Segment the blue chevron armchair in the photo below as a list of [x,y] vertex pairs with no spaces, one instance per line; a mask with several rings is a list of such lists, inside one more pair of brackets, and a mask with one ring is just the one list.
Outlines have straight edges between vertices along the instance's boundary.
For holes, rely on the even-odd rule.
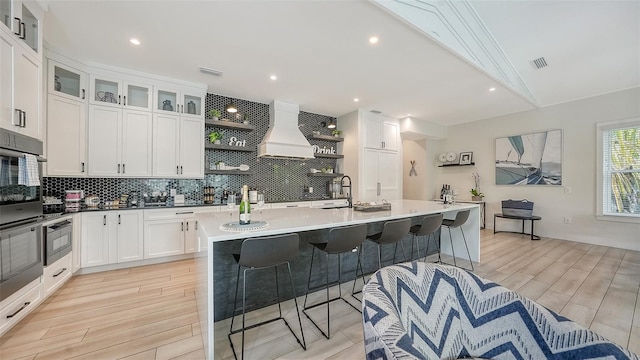
[[376,272],[364,288],[362,300],[366,359],[448,359],[465,358],[528,359],[638,359],[637,355],[585,328],[506,288],[461,269],[448,266],[418,262],[413,262],[387,267]]

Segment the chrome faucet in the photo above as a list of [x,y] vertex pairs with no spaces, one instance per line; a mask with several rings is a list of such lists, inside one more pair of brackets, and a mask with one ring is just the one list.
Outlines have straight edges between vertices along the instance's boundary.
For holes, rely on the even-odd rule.
[[[342,195],[343,193],[344,195],[344,188],[348,188],[349,190],[347,199],[348,201],[348,207],[351,208],[353,207],[352,192],[352,185],[351,178],[347,175],[343,175],[340,181],[341,189],[340,191]],[[344,185],[344,180],[348,178],[348,185]]]

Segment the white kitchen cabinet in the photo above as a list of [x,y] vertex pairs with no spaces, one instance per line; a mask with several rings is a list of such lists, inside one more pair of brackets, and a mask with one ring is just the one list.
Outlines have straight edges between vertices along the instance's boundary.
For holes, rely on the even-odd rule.
[[42,139],[41,107],[41,60],[20,45],[3,31],[0,35],[0,126],[4,128],[36,138]]
[[152,258],[179,255],[198,251],[197,229],[198,225],[194,214],[208,211],[217,212],[217,209],[195,208],[176,209],[145,210],[144,219],[145,228],[144,233],[144,259]]
[[16,0],[4,0],[0,2],[0,31],[10,35],[22,47],[29,50],[34,55],[41,58],[42,42],[42,30],[41,21],[44,15],[44,11],[36,1]]
[[83,213],[82,220],[81,255],[81,267],[86,267],[102,265],[106,265],[110,263],[110,258],[109,253],[110,249],[109,242],[109,228],[107,220],[107,212],[97,212],[93,213]]
[[81,268],[81,250],[82,228],[82,213],[77,213],[73,215],[72,222],[73,223],[72,228],[72,273],[74,273]]
[[[293,202],[275,203],[271,203],[270,205],[271,209],[293,208],[306,208],[311,207],[312,203],[308,201],[303,201],[301,202]],[[257,209],[257,207],[253,209]]]
[[159,84],[154,87],[154,104],[153,106],[154,112],[168,114],[178,114],[185,117],[204,118],[204,109],[206,93],[203,89],[179,86],[171,84]]
[[150,112],[125,110],[106,106],[90,105],[89,110],[88,133],[88,175],[97,177],[108,176],[142,177],[151,175],[152,170],[151,135],[152,117]]
[[398,151],[399,145],[399,124],[385,120],[383,116],[369,112],[363,112],[363,118],[364,126],[363,128],[365,136],[364,143],[364,147],[374,149],[383,149],[389,151]]
[[113,214],[112,226],[116,227],[117,247],[117,262],[120,263],[130,261],[143,260],[143,212],[139,210],[129,210],[127,211],[120,211]]
[[47,118],[47,176],[71,176],[82,177],[87,175],[86,144],[86,133],[87,113],[86,105],[82,102],[73,100],[67,97],[50,94],[48,95]]
[[83,213],[82,225],[81,254],[81,266],[85,267],[120,263],[143,259],[143,210],[126,210],[124,211],[105,211],[93,213]]
[[12,327],[18,323],[37,307],[42,300],[42,286],[39,278],[38,278],[12,295],[1,302],[0,303],[0,337]]
[[378,201],[384,199],[388,201],[402,199],[401,166],[402,157],[399,136],[399,125],[397,121],[379,114],[375,114],[365,110],[358,110],[338,118],[339,127],[343,130],[345,140],[338,145],[340,151],[344,156],[342,169],[344,173],[351,177],[353,189],[353,200],[363,202]]
[[45,298],[50,295],[67,281],[72,276],[72,251],[60,259],[44,268],[42,278],[42,291]]
[[187,118],[176,115],[153,114],[153,175],[160,177],[202,178],[204,174],[204,118]]
[[143,83],[136,78],[130,78],[124,74],[107,74],[97,73],[90,75],[90,91],[89,100],[90,104],[144,111],[151,111],[152,107],[152,85]]
[[54,95],[80,102],[86,104],[87,96],[87,75],[85,72],[59,62],[49,59],[48,62],[48,93]]

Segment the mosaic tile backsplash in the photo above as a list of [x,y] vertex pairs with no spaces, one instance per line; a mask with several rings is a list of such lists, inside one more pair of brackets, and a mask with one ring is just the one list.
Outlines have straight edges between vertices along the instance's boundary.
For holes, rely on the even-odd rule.
[[[186,204],[202,204],[204,200],[204,187],[215,187],[215,198],[214,203],[219,204],[224,190],[237,192],[244,183],[265,193],[267,202],[299,200],[304,197],[319,198],[328,196],[327,184],[332,178],[307,176],[311,168],[321,169],[330,165],[336,173],[343,173],[336,159],[320,158],[301,161],[278,159],[257,159],[257,146],[266,133],[269,125],[269,105],[240,99],[208,94],[206,99],[205,110],[217,109],[222,112],[222,117],[235,122],[242,122],[245,118],[252,124],[256,126],[256,130],[251,132],[217,128],[206,124],[204,141],[208,141],[209,134],[216,130],[224,130],[222,144],[228,143],[233,136],[239,141],[246,141],[246,147],[253,149],[251,152],[205,149],[205,169],[214,169],[216,162],[221,161],[230,166],[249,165],[250,169],[246,175],[216,175],[208,174],[202,179],[114,178],[75,178],[47,177],[43,179],[43,194],[63,198],[65,190],[84,190],[86,194],[98,195],[104,201],[111,201],[134,191],[142,198],[142,194],[157,191],[169,193],[170,189],[176,189],[177,194],[184,194]],[[304,135],[311,135],[313,131],[318,131],[323,135],[331,135],[331,130],[321,126],[322,122],[328,123],[332,118],[328,116],[304,112],[299,113],[299,127]],[[310,143],[320,147],[337,148],[336,142],[311,139]],[[236,114],[225,113],[224,109],[232,101],[238,109]],[[302,191],[305,186],[314,187],[314,194],[306,194]]]

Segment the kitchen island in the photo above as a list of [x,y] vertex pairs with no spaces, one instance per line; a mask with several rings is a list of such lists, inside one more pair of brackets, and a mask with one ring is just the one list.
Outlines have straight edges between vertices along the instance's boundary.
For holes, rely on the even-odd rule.
[[[209,359],[214,359],[214,293],[214,270],[219,268],[215,262],[216,256],[214,252],[216,243],[243,239],[251,237],[274,235],[288,233],[304,233],[346,225],[379,223],[389,220],[408,218],[418,218],[427,214],[443,213],[444,217],[452,219],[459,210],[470,209],[471,213],[469,219],[463,226],[472,260],[476,262],[480,261],[480,212],[477,204],[464,204],[446,205],[433,201],[399,200],[391,202],[391,210],[375,212],[359,212],[349,208],[329,209],[298,208],[292,209],[274,209],[266,210],[261,214],[254,210],[253,221],[268,221],[268,227],[250,232],[233,232],[222,230],[220,226],[231,221],[237,221],[238,216],[237,209],[231,216],[227,210],[217,213],[205,213],[197,215],[199,248],[196,255],[198,267],[197,271],[198,283],[197,293],[199,314],[205,351]],[[464,244],[458,232],[454,230],[454,251],[466,255]],[[442,253],[452,254],[447,232],[442,243]],[[226,333],[217,335],[221,339],[226,338]]]

